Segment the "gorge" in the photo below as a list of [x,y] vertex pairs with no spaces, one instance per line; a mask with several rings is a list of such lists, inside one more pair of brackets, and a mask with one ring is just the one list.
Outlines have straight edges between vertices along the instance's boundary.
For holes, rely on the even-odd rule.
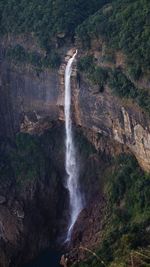
[[[74,49],[70,49],[64,62],[59,69],[59,74],[55,71],[44,71],[38,78],[33,70],[29,72],[26,68],[22,70],[12,66],[8,66],[5,60],[1,63],[1,96],[7,104],[1,118],[3,127],[1,129],[1,152],[3,156],[3,160],[8,159],[0,166],[7,166],[1,169],[1,174],[4,178],[1,184],[0,193],[7,200],[0,206],[1,222],[1,243],[0,258],[2,266],[18,266],[29,261],[37,256],[39,252],[48,247],[58,249],[64,239],[64,235],[67,231],[69,219],[69,197],[64,185],[66,179],[65,170],[65,148],[64,139],[65,135],[64,128],[64,93],[65,85],[64,80],[67,61],[72,57]],[[114,183],[118,179],[115,185],[117,192],[124,192],[125,188],[138,192],[134,187],[134,177],[144,177],[142,171],[131,157],[130,147],[137,151],[135,154],[143,166],[147,169],[148,155],[148,126],[148,118],[133,106],[129,107],[121,104],[119,99],[111,95],[110,91],[106,88],[102,95],[93,92],[85,77],[80,76],[80,85],[77,77],[76,64],[74,64],[72,70],[71,84],[72,88],[72,104],[75,142],[78,153],[78,160],[80,164],[80,178],[81,192],[85,192],[86,206],[81,213],[72,232],[70,248],[62,251],[70,252],[69,259],[71,263],[79,259],[84,260],[88,253],[79,247],[95,250],[103,238],[104,232],[109,221],[108,201],[110,192],[106,193],[106,187],[110,188],[106,181],[111,181],[114,174]],[[149,178],[143,178],[142,187],[147,183],[147,192],[144,197],[137,198],[143,201],[149,194]],[[123,201],[121,193],[116,193],[118,197],[116,209],[119,213]],[[130,155],[129,160],[125,158],[121,161],[114,162],[113,158],[117,158],[119,154]],[[121,174],[120,165],[128,174],[128,179]],[[106,255],[110,254],[110,245],[108,245],[109,253],[105,247]],[[123,207],[122,212],[127,209],[129,207]],[[143,229],[148,229],[146,223]],[[130,230],[125,230],[124,236]],[[112,232],[118,231],[114,227]],[[4,135],[3,130],[7,130]],[[149,232],[146,233],[147,239]],[[120,181],[119,174],[122,177]],[[132,175],[135,170],[136,174]],[[9,129],[7,127],[9,121]]]
[[149,16],[150,2],[146,0],[123,1],[119,0],[55,0],[32,0],[28,2],[21,0],[0,0],[0,27],[1,31],[0,42],[0,267],[21,267],[26,266],[51,267],[60,266],[60,260],[63,267],[148,267],[150,263],[150,147],[150,98],[149,94],[150,84]]

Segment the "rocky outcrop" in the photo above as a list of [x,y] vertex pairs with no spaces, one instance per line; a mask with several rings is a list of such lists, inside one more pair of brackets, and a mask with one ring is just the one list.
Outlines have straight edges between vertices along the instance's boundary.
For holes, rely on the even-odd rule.
[[78,91],[78,100],[75,101],[75,109],[77,109],[76,114],[80,114],[79,120],[77,117],[77,123],[78,123],[85,127],[93,130],[93,132],[99,133],[107,138],[115,141],[122,145],[127,146],[130,150],[136,157],[139,163],[144,170],[150,171],[150,132],[149,123],[150,121],[147,115],[143,113],[141,109],[140,109],[132,103],[130,105],[125,103],[116,97],[111,94],[109,88],[105,88],[105,92],[101,94],[94,91],[92,86],[90,86],[81,76],[80,86],[76,85],[76,91]]

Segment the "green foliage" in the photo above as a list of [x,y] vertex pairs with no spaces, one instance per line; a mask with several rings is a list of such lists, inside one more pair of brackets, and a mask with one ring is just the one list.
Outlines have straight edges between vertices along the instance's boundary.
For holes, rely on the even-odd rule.
[[108,76],[108,70],[104,68],[102,68],[98,66],[97,67],[95,63],[94,65],[94,60],[93,56],[85,56],[80,59],[78,63],[78,67],[79,71],[86,73],[87,77],[91,80],[93,84],[98,85],[99,87],[100,92],[102,92],[104,89],[104,85],[106,84]]
[[146,91],[141,89],[138,94],[136,100],[139,105],[140,106],[150,114],[150,97],[149,92]]
[[120,69],[114,69],[113,71],[109,73],[109,80],[108,82],[110,87],[116,95],[120,96],[118,97],[129,98],[134,99],[135,102],[147,112],[150,114],[150,97],[148,92],[143,89],[137,89],[135,86],[126,76]]
[[150,176],[147,174],[142,173],[142,172],[139,168],[137,163],[135,159],[130,156],[126,157],[127,156],[120,156],[120,157],[117,162],[119,166],[118,168],[112,177],[111,183],[110,194],[110,200],[112,204],[117,206],[124,198],[127,208],[128,212],[130,211],[130,216],[135,216],[135,213],[132,211],[138,212],[139,215],[141,213],[139,212],[144,212],[144,209],[149,211],[150,203]]
[[133,62],[128,61],[128,72],[132,79],[133,77],[134,80],[138,80],[142,73],[142,70],[140,65],[138,64],[135,65]]
[[25,50],[21,45],[17,45],[13,48],[11,48],[6,51],[6,55],[8,59],[14,59],[17,61],[23,62],[22,63],[26,61],[26,57],[27,57]]
[[7,49],[6,54],[6,56],[8,60],[20,63],[23,63],[30,64],[36,68],[41,69],[47,67],[45,68],[50,68],[54,69],[59,67],[61,62],[61,60],[59,54],[55,51],[49,52],[45,57],[41,55],[37,52],[29,52],[25,50],[23,46],[19,45],[16,45],[15,47]]
[[[42,65],[42,58],[40,54],[36,52],[26,52],[25,50],[26,56],[26,62],[36,67],[37,65],[37,67],[41,67]],[[17,59],[15,58],[14,58],[15,60]],[[17,61],[19,61],[18,59]]]
[[57,52],[54,51],[52,52],[45,57],[42,61],[44,67],[51,68],[58,68],[60,65],[61,61],[60,57]]
[[135,159],[130,156],[126,156],[122,155],[117,159],[116,163],[116,168],[113,173],[108,186],[108,193],[110,205],[111,215],[111,224],[109,227],[106,237],[107,243],[109,240],[109,245],[112,249],[113,255],[122,256],[128,254],[131,249],[136,249],[140,246],[147,246],[149,241],[149,235],[146,231],[146,226],[150,225],[149,224],[150,214],[150,175],[143,173],[140,169]]
[[[119,0],[114,0],[112,4],[108,4],[91,16],[79,26],[76,31],[77,36],[82,42],[84,47],[90,48],[90,43],[93,38],[101,39],[102,36],[106,43],[106,44],[110,46],[112,50],[123,50],[127,56],[127,60],[128,66],[127,71],[130,77],[137,81],[144,72],[148,73],[150,66],[150,34],[149,19],[150,1],[146,0],[123,1]],[[109,69],[109,80],[107,74],[93,66],[89,70],[88,61],[85,65],[85,71],[81,63],[81,70],[91,74],[87,76],[95,84],[99,84],[100,90],[102,92],[104,84],[108,79],[109,85],[115,94],[122,98],[131,98],[141,107],[150,114],[150,98],[148,90],[141,89],[137,89],[131,80],[119,69],[111,71]],[[113,63],[114,59],[110,57],[110,59]]]
[[[148,113],[150,114],[150,99],[149,92],[143,89],[137,89],[132,81],[124,74],[120,68],[115,69],[117,68],[111,70],[110,68],[104,68],[97,66],[94,60],[93,56],[86,56],[79,59],[78,63],[78,67],[79,71],[85,73],[88,79],[94,84],[99,86],[100,92],[104,91],[104,86],[107,82],[109,86],[112,89],[113,93],[122,98],[132,99],[142,108]],[[139,70],[137,66],[137,71]]]
[[40,143],[38,138],[33,136],[31,136],[28,134],[18,134],[16,138],[16,146],[10,156],[11,160],[11,164],[15,174],[17,183],[20,184],[32,180],[30,181],[37,179],[42,171],[44,166],[44,158]]
[[109,1],[107,0],[91,0],[93,1],[85,0],[55,0],[57,1],[49,0],[30,0],[29,2],[24,0],[16,1],[18,0],[0,0],[0,30],[1,34],[10,33],[27,33],[31,32],[35,34],[38,38],[41,45],[49,51],[50,43],[54,37],[56,37],[59,33],[63,33],[66,35],[73,36],[76,27],[81,23],[91,14],[92,14]]
[[[143,71],[150,68],[150,45],[149,47],[150,39],[149,14],[150,6],[150,0],[141,0],[127,1],[116,0],[112,1],[112,5],[105,7],[97,12],[81,25],[77,28],[77,36],[82,40],[84,47],[87,40],[87,46],[89,47],[90,40],[93,38],[99,38],[103,37],[106,41],[112,48],[119,49],[123,50],[133,64],[139,68]],[[136,79],[138,79],[141,72],[136,72]]]
[[[41,136],[33,135],[22,133],[17,134],[13,141],[9,140],[0,140],[0,183],[2,186],[5,182],[7,186],[13,182],[16,183],[19,190],[24,187],[24,186],[34,182],[39,181],[48,177],[53,180],[53,185],[57,184],[57,179],[59,176],[58,171],[55,167],[56,157],[55,159],[53,151],[55,147],[55,156],[61,153],[63,154],[62,140],[60,137],[63,133],[61,128],[56,125],[56,126],[52,128]],[[61,150],[59,149],[61,145]]]
[[87,73],[91,73],[93,71],[94,67],[94,61],[93,56],[85,56],[81,58],[80,59],[78,62],[78,67],[79,71]]
[[99,67],[95,67],[95,68],[92,73],[90,73],[89,77],[90,79],[93,83],[94,84],[98,85],[101,93],[104,89],[104,84],[107,82],[108,74],[107,70],[103,68]]
[[[128,266],[130,258],[131,252],[139,249],[140,247],[144,249],[148,247],[150,238],[150,232],[146,230],[149,225],[150,217],[150,174],[144,173],[140,168],[136,160],[130,155],[121,154],[118,158],[114,160],[113,165],[113,171],[107,182],[106,188],[106,192],[109,205],[109,213],[105,227],[103,231],[103,239],[97,250],[96,254],[103,260],[106,266]],[[96,261],[95,257],[87,259],[86,264],[91,267],[97,267],[102,266],[98,260],[96,264]],[[144,259],[145,265],[142,266],[148,266],[147,263],[150,263],[150,259]],[[80,263],[78,266],[80,267]]]
[[114,92],[120,97],[132,98],[136,98],[137,96],[137,90],[132,82],[124,75],[120,69],[114,69],[111,73],[110,71],[109,84],[109,85]]

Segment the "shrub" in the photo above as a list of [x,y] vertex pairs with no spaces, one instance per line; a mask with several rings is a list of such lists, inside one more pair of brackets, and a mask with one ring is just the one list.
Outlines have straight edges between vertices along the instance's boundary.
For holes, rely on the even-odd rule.
[[23,63],[30,64],[36,68],[39,68],[41,71],[43,67],[47,68],[51,68],[54,69],[59,67],[61,63],[61,59],[59,55],[59,54],[54,51],[50,52],[46,57],[44,57],[37,52],[36,51],[30,52],[26,51],[21,45],[15,45],[17,46],[8,49],[6,53],[6,56],[8,60],[13,61],[19,63]]
[[104,84],[106,84],[108,76],[108,73],[106,69],[99,67],[95,67],[95,68],[91,74],[90,72],[90,76],[89,76],[91,80],[94,84],[98,85],[101,92],[102,92],[104,88]]
[[85,56],[81,58],[80,59],[78,62],[78,66],[77,64],[79,71],[87,73],[91,73],[93,71],[94,67],[94,61],[93,56]]
[[42,62],[43,62],[43,66],[49,68],[57,68],[59,67],[61,63],[61,59],[58,53],[57,53],[53,51],[54,52],[52,52],[45,57]]
[[95,63],[94,65],[94,60],[93,56],[85,56],[80,59],[78,63],[78,67],[79,71],[86,73],[87,77],[91,80],[94,85],[98,85],[99,87],[100,92],[102,92],[104,89],[104,85],[106,84],[108,76],[108,70],[104,68],[102,68],[98,66],[97,67]]
[[8,59],[21,62],[22,63],[26,61],[27,59],[27,55],[25,50],[22,46],[18,44],[19,45],[14,46],[16,47],[10,48],[6,51],[6,55]]
[[88,18],[83,24],[79,25],[76,31],[78,37],[82,41],[85,47],[85,42],[90,43],[91,39],[96,38],[103,38],[110,47],[114,49],[120,49],[124,51],[128,58],[133,63],[134,67],[131,72],[137,79],[140,72],[150,68],[150,52],[149,39],[150,33],[149,20],[149,16],[150,4],[149,0],[142,0],[126,1],[116,0],[114,1],[109,1],[113,3],[106,9],[105,7],[97,12],[93,15]]
[[124,75],[120,69],[115,69],[110,73],[109,80],[109,85],[112,90],[120,97],[132,98],[136,98],[137,96],[137,90],[132,82]]

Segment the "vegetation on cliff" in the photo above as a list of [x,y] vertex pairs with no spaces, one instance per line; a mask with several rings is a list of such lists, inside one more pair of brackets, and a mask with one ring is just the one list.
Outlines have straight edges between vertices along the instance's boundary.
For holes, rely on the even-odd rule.
[[[88,79],[89,79],[95,84],[99,85],[101,91],[103,91],[105,84],[109,85],[113,93],[122,98],[131,99],[134,101],[148,113],[150,114],[150,102],[149,89],[145,86],[143,89],[143,83],[138,84],[137,81],[141,78],[145,79],[145,83],[146,85],[146,80],[149,81],[150,67],[150,26],[149,22],[150,12],[150,2],[147,0],[142,1],[140,0],[128,1],[113,0],[87,19],[80,25],[77,28],[76,32],[77,40],[81,41],[83,49],[86,49],[86,56],[80,59],[79,65],[79,71],[85,72]],[[92,57],[93,50],[95,45],[94,40],[99,41],[99,51],[97,47],[96,52],[100,55],[93,58]],[[123,61],[117,64],[117,54],[118,50],[123,52],[120,58],[124,55]]]
[[121,49],[128,57],[129,62],[132,69],[132,73],[134,73],[134,77],[138,78],[140,73],[144,71],[150,70],[150,45],[149,47],[150,39],[150,26],[149,22],[150,10],[150,4],[149,0],[140,0],[128,1],[114,0],[111,5],[109,5],[100,10],[88,19],[81,25],[77,28],[77,33],[78,37],[82,40],[84,46],[89,47],[90,43],[93,38],[103,38],[112,48],[117,50]]
[[6,141],[2,140],[0,149],[1,155],[3,155],[0,159],[0,182],[6,183],[8,180],[16,182],[19,186],[23,185],[28,182],[32,182],[40,176],[40,173],[44,171],[45,162],[43,150],[41,147],[39,139],[34,137],[27,134],[19,134],[16,138],[14,142],[7,140]]
[[[0,183],[14,182],[18,187],[22,187],[29,183],[33,183],[45,177],[49,177],[50,173],[52,177],[55,177],[57,172],[58,172],[58,168],[56,169],[54,162],[55,161],[54,157],[54,153],[58,154],[63,153],[63,149],[60,136],[62,135],[62,126],[55,124],[45,134],[40,136],[36,135],[32,135],[25,133],[21,133],[17,134],[13,141],[9,139],[1,139],[0,146]],[[62,150],[60,152],[60,142]],[[53,154],[53,152],[55,145],[55,150]]]
[[99,86],[99,90],[101,93],[104,89],[104,84],[106,84],[108,76],[108,72],[106,68],[102,68],[94,64],[94,60],[92,56],[85,56],[80,59],[78,63],[78,70],[86,73],[88,79],[90,79],[92,83]]
[[54,69],[59,67],[60,65],[61,60],[59,55],[56,51],[50,52],[46,55],[44,56],[37,52],[36,51],[32,52],[26,51],[23,46],[22,46],[18,44],[16,46],[8,48],[6,52],[6,58],[11,61],[15,63],[29,64],[33,66],[37,70],[41,70],[45,68],[52,68]]
[[131,258],[136,266],[149,266],[150,262],[149,252],[147,256],[150,236],[149,224],[150,212],[150,175],[143,173],[139,167],[137,162],[132,156],[120,155],[116,160],[112,162],[113,170],[107,178],[107,182],[105,185],[105,189],[109,206],[109,211],[106,220],[106,224],[103,230],[103,239],[96,253],[97,257],[90,256],[86,262],[75,265],[81,267],[92,267],[115,266],[119,267],[124,266],[129,266],[131,263]]
[[[150,38],[150,27],[149,23],[150,9],[150,4],[149,0],[141,0],[127,1],[115,0],[100,0],[84,1],[82,0],[74,1],[66,0],[68,1],[60,0],[55,1],[49,0],[44,2],[40,0],[27,2],[23,0],[18,1],[14,0],[0,0],[0,31],[2,36],[11,33],[16,34],[29,33],[37,38],[41,47],[45,49],[48,55],[50,54],[49,61],[53,60],[50,66],[45,62],[42,66],[55,67],[54,60],[55,59],[57,63],[56,66],[59,66],[58,56],[51,59],[53,52],[56,48],[56,44],[62,46],[64,45],[66,40],[70,39],[72,41],[76,38],[81,40],[84,47],[89,48],[93,39],[103,39],[113,50],[122,50],[128,58],[128,70],[130,74],[134,79],[138,79],[145,72],[148,74],[150,70]],[[27,62],[30,57],[30,63],[39,64],[39,59],[31,56],[26,57]]]
[[108,80],[108,84],[109,86],[116,95],[122,98],[132,99],[149,114],[150,114],[150,99],[149,92],[146,90],[137,88],[133,82],[124,74],[120,68],[118,68],[110,71],[109,79]]
[[79,72],[84,73],[87,78],[93,83],[91,84],[98,85],[99,87],[99,92],[103,92],[104,90],[104,85],[106,85],[107,84],[114,94],[120,97],[120,98],[131,99],[133,100],[142,108],[149,114],[150,114],[150,101],[149,92],[146,90],[137,88],[135,85],[123,71],[121,68],[114,68],[98,66],[97,62],[94,59],[92,55],[81,57],[79,61],[78,62],[78,68]]
[[27,51],[22,47],[22,50],[17,47],[10,47],[7,55],[9,54],[8,59],[22,63],[32,64],[36,69],[42,70],[44,68],[55,68],[59,67],[60,63],[60,56],[58,50],[56,53],[56,47],[61,46],[64,44],[66,38],[73,41],[76,27],[92,14],[104,5],[110,1],[108,0],[100,0],[102,1],[94,0],[90,1],[74,0],[60,0],[54,1],[50,0],[42,1],[40,0],[36,1],[32,0],[29,2],[22,0],[18,2],[17,0],[0,0],[0,32],[1,36],[12,34],[17,35],[24,33],[26,34],[30,34],[37,39],[39,44],[46,52],[46,57],[41,57],[37,52],[31,53]]
[[88,16],[92,14],[100,8],[105,4],[109,2],[108,0],[100,0],[102,1],[94,0],[90,1],[86,0],[85,1],[79,0],[58,0],[54,1],[50,0],[46,1],[38,0],[36,1],[32,0],[28,2],[23,0],[18,1],[16,0],[0,0],[0,13],[1,17],[0,26],[0,30],[1,34],[12,33],[16,34],[33,32],[38,38],[41,45],[45,48],[49,50],[51,43],[50,41],[55,37],[60,36],[60,34],[67,35],[73,37],[76,27],[84,21]]

